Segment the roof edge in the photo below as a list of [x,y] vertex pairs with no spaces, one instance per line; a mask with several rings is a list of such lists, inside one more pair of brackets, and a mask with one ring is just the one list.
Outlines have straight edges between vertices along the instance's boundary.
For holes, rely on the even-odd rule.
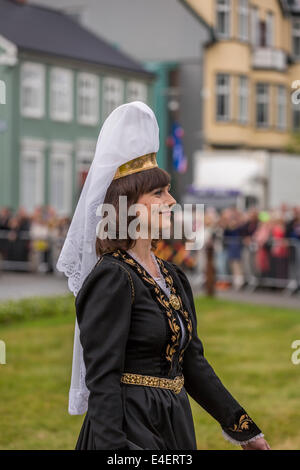
[[201,15],[198,14],[186,1],[187,0],[178,0],[187,11],[193,16],[206,28],[209,33],[210,37],[209,42],[214,42],[217,40],[213,27],[208,24]]

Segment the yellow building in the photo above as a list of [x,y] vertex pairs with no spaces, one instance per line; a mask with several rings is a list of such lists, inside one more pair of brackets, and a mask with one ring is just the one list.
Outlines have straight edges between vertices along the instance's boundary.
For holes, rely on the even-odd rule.
[[[291,97],[297,98],[297,88],[300,88],[300,4],[295,0],[283,1],[275,0],[185,0],[185,4],[211,28],[211,39],[204,48],[203,65],[203,130],[203,152],[218,152],[230,149],[230,156],[243,154],[249,158],[259,155],[261,169],[261,173],[256,175],[257,179],[266,177],[267,165],[266,160],[270,155],[283,154],[291,144],[292,132],[300,130],[300,106],[297,99],[294,105]],[[268,203],[270,194],[263,194],[264,205]],[[286,195],[286,200],[279,200],[275,202],[295,202]]]

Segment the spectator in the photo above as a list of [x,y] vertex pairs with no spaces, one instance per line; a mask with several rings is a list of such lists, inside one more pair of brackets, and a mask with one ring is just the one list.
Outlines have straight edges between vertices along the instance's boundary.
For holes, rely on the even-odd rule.
[[242,256],[242,233],[241,215],[237,209],[232,209],[229,219],[228,224],[224,231],[224,235],[226,242],[227,251],[229,264],[233,278],[233,284],[234,288],[239,289],[243,286],[244,282],[244,277],[243,273],[241,260]]
[[273,221],[271,231],[272,242],[271,251],[271,277],[281,280],[287,279],[288,275],[288,244],[286,238],[286,233],[284,220],[282,216],[279,212],[275,211],[272,215]]

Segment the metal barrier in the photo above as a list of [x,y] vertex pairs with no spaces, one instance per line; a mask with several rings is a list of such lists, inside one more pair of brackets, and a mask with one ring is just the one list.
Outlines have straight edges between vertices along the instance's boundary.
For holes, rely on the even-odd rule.
[[294,292],[298,290],[300,286],[300,240],[290,238],[286,238],[269,240],[266,243],[260,244],[252,240],[248,243],[241,237],[225,237],[214,242],[214,260],[216,272],[216,280],[222,280],[229,281],[234,287],[239,288],[246,285],[251,290],[261,286],[283,288],[290,292]]
[[64,237],[51,236],[43,237],[36,237],[32,236],[31,232],[27,230],[13,231],[15,230],[0,230],[0,271],[22,271],[46,273],[51,272],[58,273],[56,269],[56,263],[61,249],[64,242]]
[[[252,240],[248,243],[246,238],[236,236],[232,237],[213,237],[214,254],[213,259],[217,281],[226,281],[236,288],[246,287],[250,290],[265,286],[285,289],[290,294],[300,289],[300,240],[289,238],[275,240],[269,239],[265,244],[260,244]],[[30,231],[26,230],[21,231],[5,230],[0,230],[0,270],[4,271],[8,270],[46,273],[50,272],[61,275],[56,269],[56,263],[65,239],[59,236],[33,237]],[[206,252],[205,247],[191,254],[196,258],[197,267],[191,272],[191,276],[198,287],[202,287],[206,281]]]

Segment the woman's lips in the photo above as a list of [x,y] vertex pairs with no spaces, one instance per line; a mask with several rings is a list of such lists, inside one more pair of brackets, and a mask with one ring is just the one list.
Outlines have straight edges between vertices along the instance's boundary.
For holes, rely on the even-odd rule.
[[171,211],[164,211],[160,212],[160,214],[166,214],[171,215]]

